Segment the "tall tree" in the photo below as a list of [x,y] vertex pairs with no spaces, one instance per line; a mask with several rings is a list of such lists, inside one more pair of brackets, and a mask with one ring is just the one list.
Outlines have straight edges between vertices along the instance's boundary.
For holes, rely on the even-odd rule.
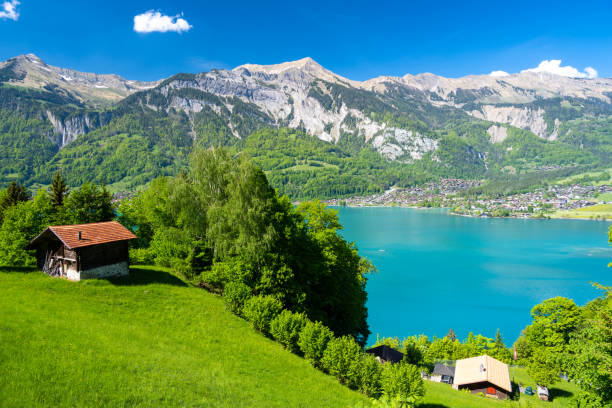
[[0,203],[0,220],[2,219],[5,211],[9,208],[21,202],[28,201],[31,197],[29,192],[24,185],[18,184],[13,181],[8,187],[5,192]]
[[60,172],[57,170],[53,177],[50,188],[50,201],[53,208],[56,209],[59,207],[63,206],[65,197],[68,193],[68,188]]
[[101,187],[90,183],[85,183],[78,189],[73,190],[68,196],[65,204],[66,208],[66,212],[70,222],[77,224],[110,221],[115,217],[114,206],[112,202],[112,196],[103,184]]

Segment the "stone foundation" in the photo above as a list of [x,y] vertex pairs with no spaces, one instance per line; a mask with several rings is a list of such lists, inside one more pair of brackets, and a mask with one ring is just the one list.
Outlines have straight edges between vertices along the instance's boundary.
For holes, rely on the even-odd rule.
[[129,267],[127,262],[121,262],[113,264],[102,266],[86,270],[80,272],[80,279],[75,280],[89,279],[93,279],[109,277],[114,276],[125,276],[129,274]]

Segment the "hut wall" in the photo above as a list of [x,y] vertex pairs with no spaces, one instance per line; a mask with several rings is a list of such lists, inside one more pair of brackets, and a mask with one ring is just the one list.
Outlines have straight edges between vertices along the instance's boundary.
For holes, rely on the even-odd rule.
[[105,266],[111,265],[123,262],[128,263],[128,245],[126,241],[121,241],[119,242],[113,242],[105,244],[96,245],[85,247],[78,249],[79,263],[79,270],[82,271],[90,270]]
[[[470,384],[460,386],[459,389],[467,388],[474,394],[482,393],[486,396],[495,397],[499,399],[507,399],[508,395],[507,391],[503,390],[500,388],[488,382],[482,382],[478,383]],[[493,394],[489,393],[489,388],[493,388],[496,392]]]
[[112,276],[121,276],[129,274],[129,258],[127,241],[121,241],[87,247],[78,249],[78,255],[80,276],[79,279],[83,279],[102,278]]

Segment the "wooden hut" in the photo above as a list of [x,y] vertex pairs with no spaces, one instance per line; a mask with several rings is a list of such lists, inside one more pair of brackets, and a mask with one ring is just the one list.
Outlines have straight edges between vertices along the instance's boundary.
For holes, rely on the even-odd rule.
[[374,347],[366,350],[366,353],[374,355],[378,361],[383,363],[388,362],[396,363],[403,361],[404,354],[394,349],[387,345],[382,345],[380,346]]
[[459,389],[469,389],[473,394],[482,393],[489,397],[501,399],[507,399],[512,391],[508,366],[504,363],[489,356],[485,355],[456,361],[454,383],[453,387]]
[[129,274],[129,262],[128,241],[137,237],[116,221],[75,225],[50,226],[30,242],[27,249],[36,249],[37,266],[50,276],[62,277],[75,281],[86,279],[125,275]]

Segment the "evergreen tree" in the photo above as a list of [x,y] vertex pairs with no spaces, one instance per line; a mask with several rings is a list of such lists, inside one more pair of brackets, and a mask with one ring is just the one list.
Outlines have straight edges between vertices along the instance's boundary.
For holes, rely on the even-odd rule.
[[56,209],[64,205],[64,200],[68,192],[68,188],[60,172],[58,170],[54,175],[51,183],[50,190],[50,201],[53,208]]
[[3,218],[3,215],[7,209],[21,202],[28,201],[31,197],[29,192],[24,185],[18,184],[13,181],[8,187],[5,192],[0,202],[0,222]]

